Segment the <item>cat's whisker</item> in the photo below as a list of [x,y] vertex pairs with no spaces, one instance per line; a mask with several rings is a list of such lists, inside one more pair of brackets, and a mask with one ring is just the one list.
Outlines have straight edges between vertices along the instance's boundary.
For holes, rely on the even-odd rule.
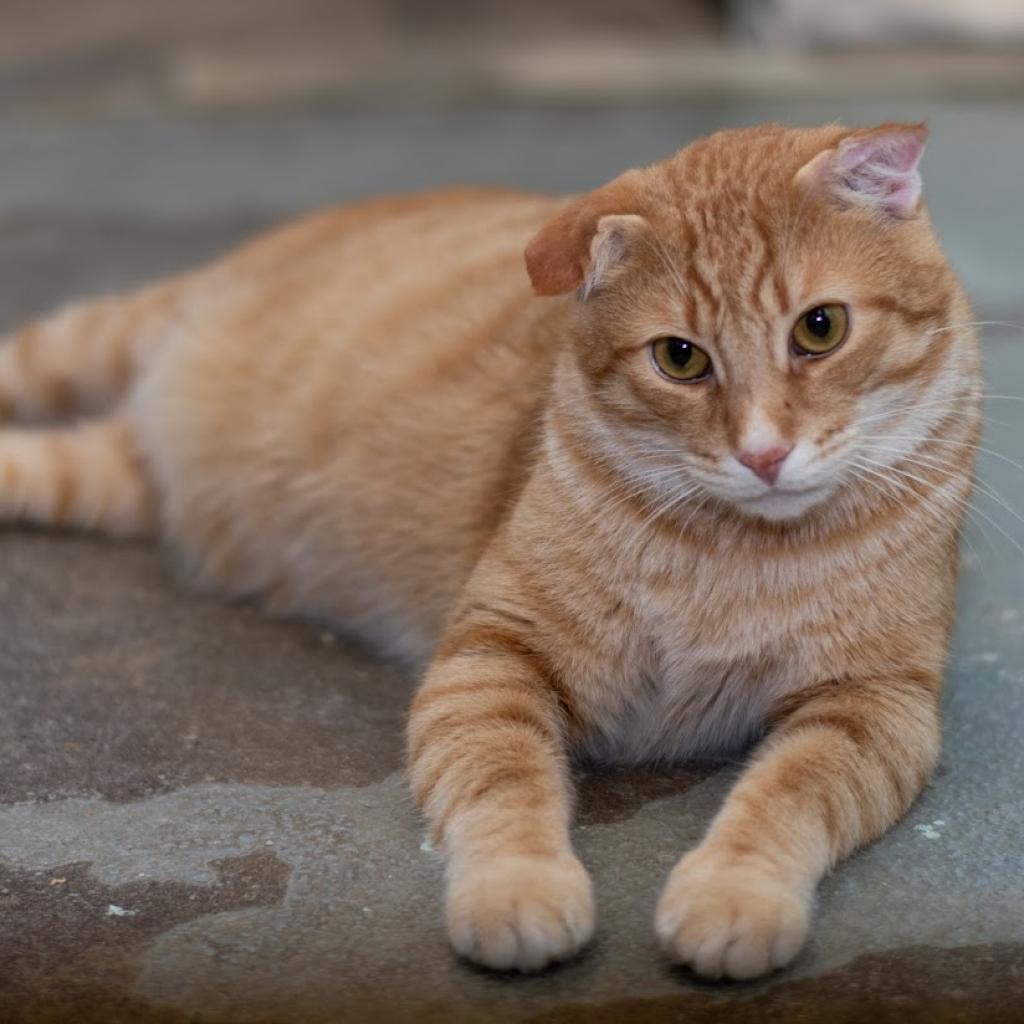
[[858,483],[871,486],[880,493],[887,502],[893,502],[902,510],[909,511],[909,506],[902,496],[907,492],[909,486],[904,482],[891,479],[867,466],[854,463],[849,468],[851,473]]
[[[983,576],[988,584],[988,578],[983,569],[983,560],[968,535],[966,527],[961,533],[961,539],[968,549]],[[989,536],[982,531],[979,526],[979,531],[986,540],[993,552],[995,551],[994,545]],[[969,516],[967,525],[978,525]]]
[[978,452],[997,458],[1024,473],[1024,465],[993,449],[971,442],[927,436],[920,437],[896,435],[875,435],[870,440],[895,441],[904,441],[942,445],[969,448]]
[[[861,419],[860,424],[868,423],[873,421],[890,419],[903,413],[933,408],[926,403],[907,406],[894,412]],[[981,408],[979,412],[980,419],[986,424],[996,425],[1010,429],[1015,429],[1017,425],[996,417]],[[905,422],[892,425],[906,428],[910,425]],[[950,406],[948,411],[952,413],[958,410]]]
[[910,401],[903,405],[893,407],[893,411],[908,408],[915,408],[935,404],[955,403],[968,400],[979,400],[983,401],[992,400],[1024,401],[1024,395],[1011,395],[980,391],[970,391],[959,394],[923,402]]
[[[896,479],[892,479],[881,473],[865,465],[851,466],[853,476],[859,483],[871,486],[877,491],[888,501],[894,501],[903,511],[909,511],[909,505],[899,497],[909,489],[909,483]],[[978,529],[994,553],[996,549],[992,541],[981,524],[977,523]],[[926,497],[922,499],[927,509],[935,502]],[[970,520],[972,510],[966,508],[965,512]],[[896,487],[895,495],[889,488]]]
[[664,480],[670,480],[680,475],[678,470],[665,467],[656,468],[644,473],[636,473],[619,467],[619,474],[626,485],[631,485],[622,495],[623,499],[627,500],[646,491],[659,490],[659,483]]
[[907,412],[911,412],[926,409],[942,409],[946,407],[952,410],[962,402],[973,401],[983,401],[983,396],[975,394],[966,394],[958,396],[954,396],[922,402],[908,402],[904,404],[893,406],[881,412],[859,418],[859,423],[868,423],[892,417]]
[[[962,396],[923,402],[915,402],[893,407],[883,412],[860,418],[859,423],[863,424],[891,418],[907,412],[913,412],[926,409],[941,409],[948,406],[949,411],[956,411],[957,406],[962,402],[987,401],[1024,401],[1024,396],[994,395],[966,395]],[[1004,426],[1012,426],[1002,421],[994,418],[982,408],[979,413],[986,421]]]
[[646,493],[650,493],[650,500],[641,503],[641,508],[645,513],[649,510],[653,502],[664,499],[668,484],[677,479],[688,486],[683,493],[673,487],[671,497],[673,500],[681,494],[685,497],[694,492],[697,486],[685,476],[685,472],[681,467],[663,468],[644,474],[637,474],[619,469],[628,486],[625,490],[617,490],[613,492],[613,502],[602,506],[602,511],[606,514],[626,503],[637,499]]
[[924,332],[927,335],[931,335],[950,331],[963,330],[973,327],[992,326],[996,326],[1024,330],[1024,323],[1008,321],[987,320],[948,324],[940,327],[930,329]]
[[802,196],[795,215],[787,227],[782,257],[780,261],[781,275],[786,280],[788,273],[790,256],[796,234],[806,207],[811,190],[805,190]]
[[898,496],[902,489],[898,487],[895,495],[890,488],[894,485],[893,481],[886,478],[883,474],[873,471],[868,467],[854,461],[848,465],[847,469],[852,477],[859,483],[871,486],[885,497],[889,501],[896,501],[902,508],[906,508],[905,502],[901,501]]
[[685,533],[690,524],[703,507],[704,508],[713,497],[712,493],[707,491],[704,497],[692,510],[690,514],[681,526],[681,533]]
[[645,533],[648,527],[684,502],[694,494],[704,489],[695,484],[693,487],[658,506],[648,517],[644,519],[638,528],[639,535]]
[[658,258],[678,290],[681,297],[688,300],[691,296],[690,291],[679,271],[672,263],[670,258],[659,241],[645,233],[640,236],[650,249]]
[[641,503],[641,508],[645,511],[649,510],[653,502],[665,500],[667,489],[669,493],[668,500],[672,501],[680,495],[684,498],[693,493],[692,487],[681,490],[665,486],[666,481],[662,481],[662,485],[643,484],[633,489],[631,493],[623,495],[605,509],[606,512],[642,497],[644,494],[649,495],[649,500]]
[[626,441],[616,444],[617,451],[637,454],[643,456],[659,456],[682,457],[686,454],[681,448],[663,446],[661,447],[654,447]]
[[1024,401],[1024,396],[1018,395],[1004,395],[982,392],[979,397],[984,401],[993,400],[1020,401]]
[[[988,401],[1024,401],[1024,396],[996,395],[983,395],[967,395],[924,402],[913,402],[893,407],[882,412],[859,418],[858,423],[864,424],[891,419],[905,413],[926,410],[947,410],[954,413],[963,402]],[[995,417],[983,407],[979,411],[981,418],[987,423],[1013,429],[1016,425]]]
[[[866,474],[865,470],[872,472],[863,466],[851,467],[851,474],[859,483],[870,486],[889,500],[895,500],[903,509],[907,508],[906,503],[895,496],[881,483]],[[971,520],[977,527],[980,534],[994,554],[997,553],[993,541],[982,525],[975,520]],[[968,537],[963,533],[963,540],[981,568],[983,561]],[[879,472],[872,475],[882,477],[884,482],[897,486],[897,493],[902,492],[908,485],[900,481],[887,481]],[[968,509],[966,513],[970,520],[972,510]]]
[[[974,487],[984,495],[990,498],[1012,515],[1024,525],[1024,516],[1017,512],[994,487],[981,480],[975,480]],[[905,461],[928,468],[949,472],[949,466],[940,460],[921,455],[917,454],[907,457]],[[902,450],[884,446],[872,445],[866,446],[869,450],[890,452],[903,455]]]
[[[645,514],[655,507],[654,519],[663,514],[654,503],[658,501],[672,503],[684,500],[697,490],[699,485],[690,479],[681,458],[685,453],[678,449],[661,446],[655,448],[637,443],[626,442],[624,446],[616,443],[615,449],[608,453],[617,472],[624,482],[623,486],[612,488],[612,501],[602,505],[602,511],[605,515],[627,503],[649,494],[649,499],[641,503],[641,509]],[[643,458],[653,460],[672,459],[672,463],[667,465],[663,463],[645,467],[637,461],[624,466],[620,457],[624,452]],[[681,491],[672,485],[676,480],[685,485]]]
[[[984,519],[1006,538],[1020,553],[1024,556],[1024,547],[997,522],[976,506],[968,499],[951,494],[947,491],[943,493],[959,505],[966,512],[973,512]],[[894,473],[918,484],[926,489],[934,492],[934,486],[927,481],[909,472],[869,460],[870,464],[884,470],[883,476]],[[860,468],[865,468],[863,461]]]

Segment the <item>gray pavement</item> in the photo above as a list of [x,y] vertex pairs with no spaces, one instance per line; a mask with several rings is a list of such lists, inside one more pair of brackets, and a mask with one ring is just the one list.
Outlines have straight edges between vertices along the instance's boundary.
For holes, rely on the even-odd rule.
[[[1024,1019],[1024,744],[1024,466],[1024,419],[1024,328],[990,327],[985,337],[991,416],[968,540],[947,702],[946,745],[940,772],[904,823],[824,882],[812,942],[792,970],[765,981],[733,986],[704,984],[660,961],[649,928],[657,888],[679,853],[695,842],[735,776],[737,765],[583,773],[576,842],[596,881],[600,912],[599,939],[580,961],[532,979],[497,977],[457,963],[445,947],[440,915],[440,861],[427,845],[401,779],[401,728],[412,677],[314,625],[268,621],[245,607],[222,605],[177,587],[170,564],[150,547],[11,529],[0,532],[0,700],[0,1021],[316,1023],[322,1021],[731,1021],[1016,1021]],[[554,190],[580,190],[716,127],[772,118],[800,122],[928,117],[934,133],[925,168],[927,194],[947,246],[976,298],[979,318],[1024,323],[1023,216],[1018,170],[1024,163],[1024,108],[1013,102],[708,100],[699,103],[540,108],[524,105],[93,120],[0,116],[0,329],[71,296],[122,287],[207,257],[253,230],[310,206],[379,192],[463,181],[500,182]]]

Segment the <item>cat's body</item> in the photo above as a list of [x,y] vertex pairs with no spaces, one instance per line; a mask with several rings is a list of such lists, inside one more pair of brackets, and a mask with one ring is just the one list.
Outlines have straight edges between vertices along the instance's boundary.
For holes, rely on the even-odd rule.
[[554,209],[550,199],[481,190],[435,194],[403,202],[381,202],[315,216],[216,268],[196,285],[208,298],[196,312],[197,327],[157,354],[133,404],[146,453],[163,499],[163,529],[201,581],[215,589],[268,600],[275,610],[322,617],[415,661],[427,658],[467,576],[516,493],[532,454],[528,437],[555,350],[549,313],[533,300],[522,266],[522,248]]
[[[489,965],[534,968],[575,951],[594,927],[589,882],[569,848],[566,756],[574,750],[617,761],[732,753],[777,727],[701,846],[677,867],[660,905],[658,931],[670,953],[705,973],[749,976],[786,962],[800,948],[814,882],[830,864],[892,823],[926,781],[938,752],[938,694],[953,608],[959,526],[978,430],[977,345],[964,296],[937,249],[912,187],[922,136],[916,129],[794,131],[772,127],[714,137],[647,172],[635,172],[573,204],[510,192],[458,191],[330,211],[276,232],[208,268],[122,300],[90,305],[25,330],[0,352],[0,403],[21,416],[108,404],[110,417],[72,430],[0,433],[0,501],[7,516],[162,535],[204,586],[261,600],[274,610],[326,618],[415,661],[434,657],[409,723],[412,787],[450,856],[448,927],[457,949]],[[841,300],[853,324],[828,360],[791,351],[788,325],[814,302],[837,318]],[[699,338],[715,369],[691,381],[660,376],[649,355],[650,338]],[[854,160],[866,144],[875,163],[830,170],[829,160]],[[901,427],[872,441],[874,423]]]

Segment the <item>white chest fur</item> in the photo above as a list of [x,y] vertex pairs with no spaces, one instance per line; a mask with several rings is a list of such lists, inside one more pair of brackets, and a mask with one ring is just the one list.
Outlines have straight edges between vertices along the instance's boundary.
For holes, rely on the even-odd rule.
[[587,753],[602,760],[630,762],[684,759],[705,756],[727,756],[740,751],[761,733],[771,705],[786,684],[777,670],[767,674],[749,663],[735,662],[726,664],[678,664],[663,667],[660,673],[639,679],[623,689],[624,698],[615,709],[610,707],[586,740]]
[[[619,638],[626,637],[624,648],[604,649],[601,663],[590,663],[588,680],[580,679],[580,691],[588,694],[586,750],[599,759],[628,762],[734,755],[761,735],[778,698],[809,682],[806,646],[798,640],[801,613],[757,615],[751,575],[730,582],[727,573],[714,574],[705,568],[689,577],[687,586],[655,594],[645,587],[630,587],[630,628],[623,620]],[[730,594],[722,594],[729,582],[735,583]]]

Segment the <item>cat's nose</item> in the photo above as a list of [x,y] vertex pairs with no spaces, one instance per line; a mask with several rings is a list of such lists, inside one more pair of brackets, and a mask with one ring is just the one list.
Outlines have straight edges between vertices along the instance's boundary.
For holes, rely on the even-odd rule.
[[792,450],[793,446],[774,446],[770,448],[757,450],[744,450],[737,455],[738,461],[755,473],[760,479],[769,484],[774,484],[779,474],[783,462]]

